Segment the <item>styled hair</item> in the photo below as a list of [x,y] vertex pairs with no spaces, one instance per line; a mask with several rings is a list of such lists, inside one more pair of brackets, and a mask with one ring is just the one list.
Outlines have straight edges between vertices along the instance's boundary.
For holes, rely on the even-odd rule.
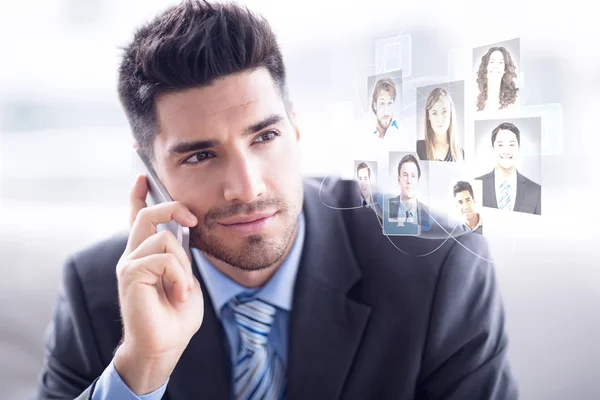
[[218,79],[234,74],[251,71],[266,67],[287,106],[287,93],[283,58],[274,33],[265,19],[252,13],[248,8],[233,3],[211,4],[203,0],[185,0],[179,4],[168,8],[154,19],[137,30],[131,43],[125,47],[119,70],[118,83],[118,93],[136,141],[147,155],[152,158],[154,140],[159,131],[155,105],[156,99],[161,95],[209,86]]
[[474,200],[474,195],[472,187],[470,183],[465,181],[459,181],[454,185],[453,190],[453,196],[455,196],[459,193],[464,191],[468,191],[469,192],[472,199]]
[[455,107],[452,98],[446,88],[434,88],[429,94],[426,100],[425,108],[424,137],[427,159],[428,160],[435,160],[434,150],[435,148],[435,133],[431,125],[429,117],[429,111],[439,99],[446,99],[450,106],[450,123],[447,132],[447,139],[450,147],[449,148],[451,154],[452,160],[456,161],[463,158],[459,154],[459,153],[455,138],[455,134],[457,130],[455,118]]
[[501,81],[499,97],[500,108],[502,109],[514,103],[518,95],[518,90],[515,80],[517,77],[515,70],[515,65],[510,54],[505,48],[500,46],[501,47],[491,47],[486,54],[482,57],[478,72],[477,73],[477,82],[479,90],[479,94],[477,100],[477,110],[480,111],[484,109],[488,96],[488,92],[487,85],[488,81],[487,76],[487,68],[491,54],[496,51],[499,51],[503,54],[505,66],[505,71]]
[[374,114],[376,111],[375,105],[381,91],[387,91],[394,100],[395,101],[397,94],[396,86],[393,80],[389,78],[383,78],[378,80],[373,90],[372,97],[371,108]]
[[518,128],[513,124],[508,122],[504,122],[497,126],[492,132],[491,140],[492,142],[492,146],[493,148],[498,132],[501,130],[508,130],[514,133],[516,137],[518,145],[520,146],[520,132]]
[[418,172],[418,178],[420,179],[421,175],[421,171],[419,163],[417,159],[414,155],[410,154],[406,154],[400,161],[398,165],[397,172],[398,170],[398,176],[402,175],[401,174],[401,168],[404,163],[409,163],[411,162],[415,164],[417,168]]
[[362,162],[358,164],[356,172],[358,177],[358,173],[361,169],[365,169],[366,168],[368,172],[368,176],[370,180],[371,176],[371,171],[369,167],[365,162]]

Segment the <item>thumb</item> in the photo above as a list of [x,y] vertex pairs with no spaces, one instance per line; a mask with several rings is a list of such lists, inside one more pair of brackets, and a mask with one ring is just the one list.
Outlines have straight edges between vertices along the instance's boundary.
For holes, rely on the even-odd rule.
[[141,174],[136,176],[133,186],[130,191],[130,221],[129,219],[130,226],[133,224],[139,211],[147,206],[146,202],[146,198],[148,191],[148,185],[147,180],[145,175]]

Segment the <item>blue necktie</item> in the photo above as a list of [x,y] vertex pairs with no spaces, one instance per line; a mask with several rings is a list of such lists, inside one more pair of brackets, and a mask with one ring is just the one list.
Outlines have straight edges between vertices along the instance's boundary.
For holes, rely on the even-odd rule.
[[510,186],[507,181],[505,181],[501,184],[500,188],[501,192],[500,199],[498,202],[498,208],[501,209],[506,209],[510,210],[511,201],[509,189],[510,189]]
[[281,360],[269,345],[268,338],[276,311],[275,307],[260,300],[239,296],[230,303],[240,332],[241,348],[234,371],[235,372],[234,383],[235,398],[239,400],[260,399],[268,399],[279,400],[285,397],[285,371]]

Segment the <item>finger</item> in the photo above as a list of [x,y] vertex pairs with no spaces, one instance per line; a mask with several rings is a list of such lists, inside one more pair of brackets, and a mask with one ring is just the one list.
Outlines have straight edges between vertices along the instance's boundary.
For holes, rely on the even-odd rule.
[[135,179],[134,184],[130,191],[130,218],[129,222],[130,226],[132,226],[139,211],[147,206],[146,202],[146,198],[148,191],[148,187],[147,180],[145,176],[146,175],[138,174]]
[[174,255],[183,269],[189,281],[189,289],[193,289],[193,275],[191,263],[185,251],[174,235],[169,231],[163,231],[149,237],[127,256],[130,260],[143,258],[153,254],[170,253]]
[[117,270],[117,276],[121,286],[128,288],[133,284],[156,285],[163,276],[173,283],[175,299],[185,303],[188,296],[188,278],[175,255],[171,253],[164,253],[160,254],[153,254],[146,257],[128,261],[120,265]]
[[198,222],[196,218],[183,203],[176,201],[157,204],[150,207],[146,207],[139,210],[135,218],[129,238],[126,252],[130,252],[137,248],[144,240],[157,233],[157,225],[167,223],[173,220],[184,226],[191,227],[195,226]]

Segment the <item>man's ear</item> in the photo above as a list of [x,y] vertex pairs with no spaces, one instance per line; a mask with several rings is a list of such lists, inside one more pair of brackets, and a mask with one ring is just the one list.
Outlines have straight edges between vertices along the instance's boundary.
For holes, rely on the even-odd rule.
[[132,145],[133,145],[134,150],[138,150],[140,147],[138,143],[136,142],[138,141],[134,141]]
[[300,140],[300,130],[297,123],[297,118],[296,111],[294,105],[291,101],[289,101],[287,106],[288,110],[288,114],[291,123],[296,135],[296,140]]

